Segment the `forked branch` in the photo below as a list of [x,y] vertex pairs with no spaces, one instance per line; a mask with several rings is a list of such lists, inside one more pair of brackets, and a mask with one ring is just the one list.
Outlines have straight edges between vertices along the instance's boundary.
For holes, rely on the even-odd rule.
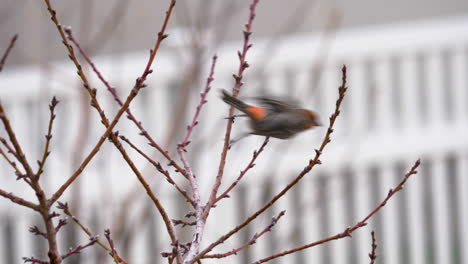
[[5,64],[7,58],[15,44],[15,43],[18,38],[18,34],[15,34],[12,39],[11,39],[9,44],[5,52],[1,58],[0,61],[0,72],[2,71]]
[[403,179],[394,189],[390,189],[385,199],[371,212],[360,221],[355,224],[354,226],[346,228],[343,232],[330,237],[289,250],[284,251],[280,253],[262,259],[253,263],[257,264],[267,262],[271,260],[303,250],[312,247],[329,242],[335,240],[341,239],[347,237],[351,237],[352,233],[358,229],[367,225],[368,220],[387,204],[387,203],[398,191],[402,190],[407,180],[413,175],[417,173],[417,169],[420,164],[419,158],[414,164],[410,170],[406,173]]

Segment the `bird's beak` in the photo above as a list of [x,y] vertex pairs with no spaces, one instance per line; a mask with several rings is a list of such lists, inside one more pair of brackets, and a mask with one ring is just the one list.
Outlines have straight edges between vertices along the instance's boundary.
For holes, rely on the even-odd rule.
[[323,126],[323,125],[320,120],[314,120],[315,125],[318,126]]

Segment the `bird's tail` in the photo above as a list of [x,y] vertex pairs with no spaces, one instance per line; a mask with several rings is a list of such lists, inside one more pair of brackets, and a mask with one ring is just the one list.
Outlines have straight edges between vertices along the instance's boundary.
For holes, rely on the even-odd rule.
[[245,103],[229,94],[227,91],[223,90],[222,91],[222,100],[226,103],[245,113],[249,107],[249,105],[245,104]]

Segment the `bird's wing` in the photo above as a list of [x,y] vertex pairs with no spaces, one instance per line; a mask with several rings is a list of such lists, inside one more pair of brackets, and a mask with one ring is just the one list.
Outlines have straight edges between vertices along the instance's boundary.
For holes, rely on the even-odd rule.
[[290,100],[280,100],[275,98],[269,97],[256,97],[255,99],[260,103],[266,107],[268,109],[275,112],[283,112],[287,110],[294,109],[298,108],[298,102],[288,99]]

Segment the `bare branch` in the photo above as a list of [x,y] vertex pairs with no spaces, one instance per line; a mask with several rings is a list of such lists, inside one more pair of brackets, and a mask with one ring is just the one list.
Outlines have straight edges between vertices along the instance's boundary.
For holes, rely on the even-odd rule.
[[188,226],[194,226],[196,225],[196,221],[189,222],[184,220],[180,220],[174,219],[171,221],[173,222],[175,226],[180,225],[183,227]]
[[66,259],[68,257],[72,256],[72,255],[81,253],[82,250],[93,245],[97,242],[97,238],[95,237],[91,238],[90,237],[90,241],[86,244],[84,245],[80,245],[74,249],[72,249],[66,254],[62,256],[62,259]]
[[196,219],[195,230],[189,251],[183,263],[191,263],[192,259],[198,254],[204,231],[206,218],[203,217],[203,208],[200,196],[200,192],[198,187],[198,183],[192,170],[185,156],[186,147],[189,143],[189,139],[194,128],[198,123],[198,118],[203,106],[207,101],[206,100],[207,95],[211,88],[211,84],[214,79],[214,70],[216,65],[217,55],[213,56],[209,75],[206,82],[205,88],[201,94],[201,98],[191,123],[187,128],[187,132],[182,142],[176,147],[185,169],[187,178],[189,180],[194,199]]
[[14,46],[16,41],[18,38],[18,34],[15,34],[12,39],[11,39],[9,44],[4,54],[0,60],[0,72],[1,72],[5,64],[7,58],[9,54]]
[[215,202],[214,205],[222,199],[225,198],[229,197],[229,193],[239,183],[249,170],[255,166],[255,162],[257,158],[263,151],[265,147],[268,143],[269,141],[269,137],[265,137],[264,141],[258,150],[253,152],[252,158],[249,163],[244,170],[241,171],[239,176],[238,177],[222,194],[217,197]]
[[188,202],[194,207],[195,207],[194,203],[192,198],[189,197],[186,190],[182,189],[171,177],[169,172],[162,167],[160,163],[152,159],[146,154],[131,142],[130,141],[130,140],[123,136],[118,137],[128,144],[142,156],[149,162],[161,173],[166,177],[166,180],[178,190],[186,200]]
[[52,99],[50,106],[49,104],[50,115],[48,129],[46,137],[45,135],[46,141],[41,161],[38,161],[39,168],[38,169],[35,175],[35,176],[38,180],[43,172],[43,171],[45,164],[47,158],[50,154],[49,148],[50,142],[52,138],[52,134],[53,120],[54,122],[56,116],[54,112],[55,108],[59,102],[56,98],[55,95]]
[[114,259],[115,263],[121,263],[128,264],[118,253],[115,248],[114,243],[111,237],[111,234],[110,229],[106,229],[105,232],[105,236],[109,244],[110,248],[110,250],[108,250],[110,255]]
[[[111,135],[111,138],[116,146],[120,144],[117,138],[114,138],[112,131],[122,115],[128,108],[131,102],[136,96],[141,88],[145,87],[144,83],[147,77],[153,70],[150,69],[162,41],[162,40],[166,38],[165,31],[173,9],[175,4],[174,0],[171,1],[168,9],[166,12],[166,16],[160,32],[158,33],[158,37],[154,47],[151,52],[150,57],[143,73],[136,81],[134,87],[116,115],[111,123],[109,124],[102,110],[100,109],[96,99],[96,91],[89,89],[88,82],[75,55],[73,49],[65,37],[64,32],[56,17],[56,12],[52,8],[49,0],[44,0],[47,5],[52,20],[56,26],[62,38],[64,44],[69,52],[70,57],[74,63],[82,80],[92,99],[92,104],[98,111],[104,124],[107,128],[106,130],[89,154],[75,172],[56,192],[49,201],[50,205],[57,201],[63,193],[76,179],[95,155],[96,154],[107,137]],[[170,236],[175,241],[175,237]]]
[[43,231],[39,229],[40,228],[35,225],[29,228],[29,232],[33,233],[33,234],[38,236],[42,236],[42,237],[47,239],[47,234]]
[[33,257],[28,258],[24,257],[23,259],[24,263],[28,263],[29,261],[29,263],[38,264],[49,264],[49,262],[47,261],[42,260],[38,259],[37,259]]
[[393,197],[396,193],[403,189],[404,185],[410,176],[417,173],[417,169],[420,164],[419,158],[414,164],[411,169],[407,172],[403,179],[394,189],[390,189],[385,199],[370,213],[360,221],[353,226],[347,228],[342,232],[333,236],[299,247],[276,254],[266,258],[260,260],[254,263],[257,264],[267,262],[273,259],[294,253],[299,251],[335,240],[341,239],[347,237],[351,237],[352,233],[356,230],[367,225],[367,221],[373,216],[382,208],[385,206],[389,199]]
[[227,257],[231,255],[235,255],[236,254],[242,250],[256,243],[256,240],[266,233],[270,231],[276,224],[279,220],[285,213],[285,211],[283,211],[277,216],[272,218],[272,222],[263,230],[259,233],[254,235],[249,241],[240,247],[236,249],[234,249],[225,253],[218,254],[206,255],[202,258],[223,258]]
[[0,190],[0,196],[1,196],[8,199],[17,204],[23,206],[30,208],[35,211],[39,211],[39,207],[38,205],[19,197],[10,192],[7,192],[1,189]]
[[2,104],[0,102],[0,118],[2,121],[4,125],[6,131],[13,146],[15,150],[15,152],[13,153],[18,160],[22,165],[26,172],[27,177],[32,178],[34,174],[20,145],[17,139],[10,122],[6,114]]
[[[64,203],[58,202],[58,204],[57,208],[63,210],[64,213],[72,219],[74,223],[78,225],[88,236],[91,240],[91,238],[96,238],[96,243],[107,252],[111,253],[112,250],[110,249],[101,241],[77,218],[70,210],[68,203]],[[121,257],[116,253],[114,247],[113,249],[114,255],[110,255],[116,260],[120,261],[115,263],[123,263],[128,264],[128,262]],[[106,233],[109,230],[105,230],[107,231],[105,232],[107,239],[107,233]],[[110,235],[110,230],[109,233]]]
[[[156,142],[147,132],[144,128],[141,121],[138,120],[133,114],[129,107],[126,111],[128,118],[137,126],[140,131],[140,135],[146,137],[152,147],[155,147],[160,153],[164,155],[166,159],[170,162],[170,166],[173,166],[176,170],[180,172],[185,176],[185,172],[180,165],[176,163],[174,159],[170,155],[170,154],[161,147]],[[67,29],[66,33],[68,37],[74,44],[78,49],[80,53],[90,66],[101,81],[106,87],[107,89],[112,95],[117,103],[122,107],[123,103],[116,91],[108,82],[97,68],[91,59],[85,51],[81,47],[74,37],[72,33],[71,29]]]
[[202,109],[203,105],[207,103],[206,99],[208,94],[211,89],[211,84],[214,79],[214,72],[216,65],[217,57],[215,54],[212,58],[212,62],[209,75],[206,82],[205,88],[201,94],[200,95],[201,98],[199,103],[197,107],[191,123],[187,128],[187,132],[183,140],[179,145],[184,151],[186,151],[185,147],[190,143],[189,139],[196,125],[198,125],[198,119]]
[[371,232],[372,240],[371,253],[369,255],[370,260],[371,260],[370,264],[374,264],[376,259],[377,259],[376,248],[377,250],[377,245],[375,236],[375,232],[373,231]]
[[[10,165],[14,170],[17,177],[17,180],[23,179],[26,182],[31,186],[31,180],[17,167],[16,162],[12,161],[4,151],[0,147],[0,153]],[[0,137],[0,141],[7,147],[9,153],[12,153],[14,156],[14,150],[12,149],[4,138]]]
[[[79,75],[81,76],[85,87],[89,93],[92,99],[92,105],[100,114],[102,123],[106,126],[106,130],[98,142],[76,171],[56,192],[48,202],[51,206],[76,179],[99,150],[107,137],[113,142],[133,171],[143,186],[157,208],[165,223],[173,245],[176,245],[177,239],[173,226],[164,208],[140,173],[123,148],[118,138],[118,133],[112,133],[112,131],[122,115],[128,108],[131,102],[136,96],[141,88],[145,87],[144,83],[148,75],[152,72],[151,67],[160,45],[163,39],[167,37],[164,33],[168,22],[176,1],[171,1],[168,11],[166,12],[166,16],[154,48],[151,52],[150,57],[143,73],[136,81],[134,86],[126,100],[123,104],[111,123],[109,123],[98,103],[96,97],[96,90],[91,90],[84,75],[71,47],[65,38],[64,43],[69,51],[73,61],[77,67]],[[52,13],[52,19],[56,24],[63,39],[64,37],[63,32],[55,17],[55,13]],[[64,29],[71,36],[71,28]],[[181,256],[177,256],[178,263],[182,262]],[[48,4],[50,6],[49,2],[45,0]]]
[[[250,37],[252,33],[252,27],[255,16],[255,11],[258,4],[260,0],[252,0],[250,7],[250,11],[248,21],[245,26],[245,30],[243,32],[244,39],[242,52],[238,51],[239,59],[239,65],[237,74],[233,75],[235,82],[232,95],[235,97],[237,97],[243,84],[242,80],[245,69],[249,67],[249,65],[246,60],[246,56],[248,51],[252,46],[250,43]],[[208,201],[204,208],[203,217],[206,220],[212,207],[216,201],[216,197],[223,178],[228,149],[229,149],[232,126],[234,121],[233,117],[235,108],[231,106],[229,109],[229,117],[227,123],[226,131],[224,139],[224,143],[217,175]]]

